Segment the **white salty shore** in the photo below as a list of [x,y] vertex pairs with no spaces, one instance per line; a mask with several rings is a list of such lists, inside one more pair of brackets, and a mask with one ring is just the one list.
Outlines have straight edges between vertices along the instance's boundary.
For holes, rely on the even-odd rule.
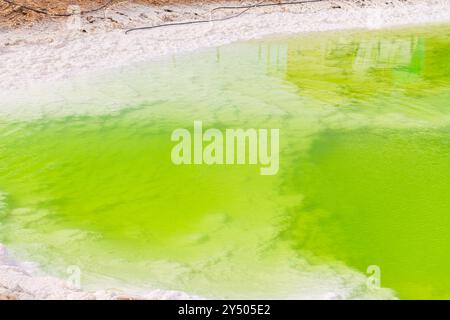
[[[104,11],[82,17],[79,22],[76,18],[57,19],[29,27],[0,30],[0,90],[23,88],[39,82],[70,77],[77,74],[88,73],[128,65],[160,56],[195,50],[201,48],[218,46],[237,41],[254,39],[266,36],[330,30],[355,29],[370,29],[409,25],[450,22],[450,2],[443,0],[331,0],[298,5],[253,8],[236,18],[225,21],[193,25],[175,26],[135,32],[124,34],[128,28],[194,20],[202,20],[211,18],[211,10],[217,6],[243,4],[237,1],[226,1],[197,5],[173,5],[157,7],[126,3],[119,3]],[[240,10],[215,10],[212,18],[222,18],[241,12]]]
[[84,291],[76,287],[72,281],[60,279],[42,274],[37,265],[30,262],[21,262],[14,259],[8,254],[8,250],[4,245],[0,244],[0,300],[67,300],[157,300],[200,299],[198,297],[178,291],[159,290],[155,290],[143,293],[131,293],[125,290],[117,289],[109,289],[94,291]]
[[[335,0],[293,6],[256,8],[235,19],[213,23],[163,28],[125,34],[124,30],[129,28],[171,22],[208,18],[212,9],[219,5],[234,5],[234,1],[221,2],[205,5],[175,5],[155,7],[132,4],[118,4],[106,11],[83,17],[79,26],[75,20],[56,20],[18,29],[0,29],[0,97],[13,94],[16,89],[22,89],[44,81],[51,81],[128,65],[160,56],[190,51],[202,48],[218,46],[237,41],[254,39],[266,36],[330,30],[383,28],[399,26],[450,22],[450,2],[445,0]],[[0,245],[0,299],[162,299],[197,298],[183,293],[158,290],[138,297],[119,291],[86,292],[70,287],[65,281],[52,277],[35,275],[30,264],[14,261],[8,255],[5,247]],[[213,17],[224,17],[240,11],[227,12],[219,11]]]

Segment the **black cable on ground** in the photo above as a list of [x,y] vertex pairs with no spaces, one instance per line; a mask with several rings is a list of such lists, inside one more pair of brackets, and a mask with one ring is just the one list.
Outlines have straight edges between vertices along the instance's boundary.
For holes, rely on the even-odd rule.
[[[129,29],[125,31],[125,34],[128,34],[130,32],[141,30],[153,29],[163,27],[172,26],[183,25],[196,24],[213,22],[218,21],[223,21],[231,19],[236,18],[242,15],[246,12],[260,4],[266,0],[262,0],[256,4],[248,6],[242,7],[244,10],[238,14],[223,18],[216,19],[202,20],[196,20],[184,22],[179,22],[164,24],[153,26],[140,27],[136,28]],[[211,13],[215,10],[219,8],[214,8],[211,12]]]
[[104,4],[96,8],[90,10],[82,11],[78,13],[52,13],[47,10],[43,8],[38,8],[32,7],[17,3],[16,1],[10,0],[1,0],[11,5],[16,6],[20,8],[40,14],[43,14],[52,17],[69,17],[75,15],[82,15],[99,11],[111,5],[115,0],[110,0],[108,1]]
[[149,26],[133,28],[126,30],[125,34],[136,31],[154,29],[164,27],[185,25],[200,24],[204,23],[217,22],[224,21],[239,17],[248,11],[254,8],[261,7],[279,6],[311,3],[324,2],[330,0],[309,0],[293,1],[273,3],[262,3],[266,1],[264,0],[252,5],[234,6],[225,6],[217,7],[211,10],[211,15],[214,11],[223,10],[240,9],[244,9],[243,11],[235,15],[223,18],[212,19],[204,20],[195,20],[183,22],[179,22],[163,24],[153,26]]

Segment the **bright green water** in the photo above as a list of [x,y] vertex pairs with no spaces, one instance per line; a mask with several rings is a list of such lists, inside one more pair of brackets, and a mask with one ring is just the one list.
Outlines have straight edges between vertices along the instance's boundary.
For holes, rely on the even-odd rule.
[[[124,284],[134,287],[176,289],[212,297],[331,297],[389,297],[390,291],[366,289],[363,275],[370,264],[381,267],[381,286],[393,289],[400,298],[450,298],[450,55],[450,26],[382,32],[322,34],[239,44],[158,61],[102,75],[27,91],[9,113],[0,113],[0,189],[5,192],[3,208],[0,212],[0,242],[6,243],[22,258],[40,262],[46,271],[63,276],[67,265],[79,265],[85,286]],[[170,159],[172,131],[180,126],[192,130],[193,120],[202,120],[206,128],[280,128],[280,172],[275,176],[259,176],[259,166],[174,166]]]

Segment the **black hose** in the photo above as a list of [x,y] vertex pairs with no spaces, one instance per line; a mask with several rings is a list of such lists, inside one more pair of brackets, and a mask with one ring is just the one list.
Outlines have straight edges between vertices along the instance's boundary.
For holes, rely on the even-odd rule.
[[[330,0],[309,0],[293,1],[273,3],[262,3],[266,0],[263,0],[253,5],[231,6],[222,6],[211,9],[211,14],[216,11],[221,10],[244,9],[242,12],[234,15],[222,18],[203,20],[195,20],[183,22],[178,22],[149,26],[133,28],[126,30],[125,34],[135,31],[154,29],[164,27],[196,24],[216,22],[224,21],[239,17],[248,11],[254,8],[261,7],[279,6],[323,2]],[[90,10],[82,11],[78,13],[49,13],[46,9],[27,6],[25,5],[19,4],[15,1],[11,0],[0,0],[14,6],[17,6],[26,10],[47,15],[51,17],[69,17],[75,15],[82,15],[99,11],[111,5],[116,0],[110,0],[101,6]]]
[[254,8],[258,7],[262,7],[279,6],[300,4],[313,3],[329,1],[330,0],[308,0],[294,1],[274,3],[262,3],[266,0],[263,0],[254,5],[232,6],[225,6],[217,7],[211,10],[211,13],[218,10],[243,9],[246,9],[241,12],[235,15],[230,16],[223,18],[212,19],[206,20],[195,20],[183,22],[179,22],[163,24],[153,26],[149,26],[133,28],[126,30],[125,34],[135,31],[146,30],[172,26],[186,25],[206,23],[223,21],[232,19],[238,17],[242,15],[246,12]]
[[[245,8],[245,10],[235,15],[223,18],[204,20],[196,20],[184,22],[179,22],[164,24],[153,26],[140,27],[136,28],[129,29],[125,31],[125,34],[129,34],[127,33],[140,30],[153,29],[163,27],[171,26],[184,25],[194,24],[207,23],[218,21],[223,21],[231,19],[236,18],[242,15],[246,12],[260,4],[266,0],[263,0],[257,3],[258,4],[243,7],[241,8]],[[217,9],[220,9],[218,8],[214,8],[211,12],[211,13]]]

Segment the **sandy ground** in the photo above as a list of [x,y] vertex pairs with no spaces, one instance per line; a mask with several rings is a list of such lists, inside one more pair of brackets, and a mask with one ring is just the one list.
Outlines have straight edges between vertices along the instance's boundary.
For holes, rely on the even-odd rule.
[[[86,11],[104,7],[112,7],[121,2],[133,3],[158,6],[162,6],[172,4],[192,4],[201,5],[207,3],[215,2],[215,0],[207,0],[205,1],[193,0],[110,0],[30,0],[0,0],[0,26],[11,26],[15,27],[27,25],[53,19],[51,15],[67,13],[69,5],[78,5],[82,11]],[[49,13],[50,15],[42,14],[27,8],[36,9],[43,9]]]
[[[221,45],[236,41],[259,38],[264,36],[304,32],[343,29],[393,27],[401,25],[450,22],[450,2],[445,0],[333,0],[293,6],[256,8],[247,12],[238,18],[220,22],[183,26],[174,26],[124,34],[128,28],[199,19],[208,19],[211,15],[211,10],[219,5],[219,3],[152,6],[135,3],[115,3],[106,10],[86,15],[80,19],[76,17],[52,19],[44,22],[18,28],[3,28],[0,32],[0,90],[23,88],[36,82],[65,78],[77,74],[118,67],[164,55]],[[218,10],[213,13],[213,18],[221,18],[241,12],[238,10]],[[240,4],[242,1],[225,1],[222,5]]]
[[[0,4],[0,97],[10,96],[19,88],[24,89],[35,84],[123,66],[165,55],[222,45],[237,41],[260,38],[264,36],[343,29],[369,29],[421,24],[450,22],[450,0],[334,0],[282,7],[255,8],[236,18],[225,21],[195,25],[171,27],[125,33],[128,28],[211,18],[211,10],[219,5],[231,5],[256,2],[231,1],[215,2],[208,1],[200,2],[180,1],[176,4],[160,1],[115,2],[105,10],[90,14],[65,18],[49,18],[30,13],[16,12],[9,6]],[[8,254],[5,247],[0,245],[0,299],[132,299],[136,298],[157,299],[196,298],[180,292],[165,292],[158,290],[138,297],[115,290],[96,292],[84,292],[68,285],[65,281],[39,274],[32,264],[15,262]],[[220,10],[213,13],[213,18],[222,18],[241,12],[237,10]],[[99,1],[91,2],[90,7],[105,2]],[[80,1],[83,10],[87,8],[85,2]],[[62,7],[51,7],[53,13]],[[11,12],[17,16],[11,19]],[[46,1],[34,1],[41,4]]]

